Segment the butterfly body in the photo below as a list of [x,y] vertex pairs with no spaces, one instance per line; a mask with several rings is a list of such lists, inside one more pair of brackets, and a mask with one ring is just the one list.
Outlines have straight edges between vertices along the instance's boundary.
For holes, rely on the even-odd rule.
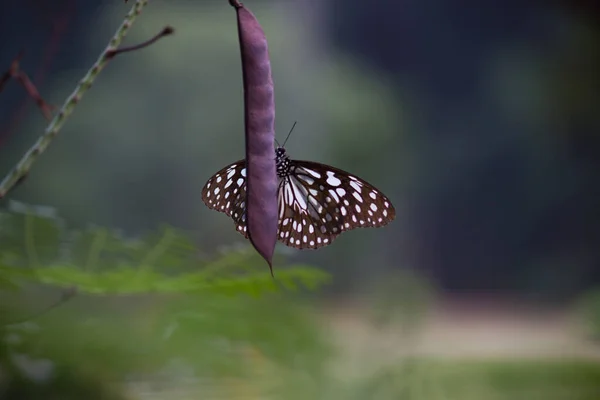
[[284,178],[290,174],[290,170],[292,165],[291,161],[284,148],[282,147],[277,147],[275,151],[276,169],[277,174],[280,179]]
[[[278,240],[288,246],[301,249],[310,248],[315,249],[328,245],[344,231],[365,227],[381,227],[395,219],[395,210],[389,199],[380,191],[367,182],[345,171],[320,163],[290,159],[284,147],[277,147],[275,151],[276,171],[279,179],[278,194]],[[245,160],[240,160],[222,169],[209,179],[202,190],[202,199],[209,208],[225,213],[233,219],[237,230],[247,238],[246,211],[246,173]]]

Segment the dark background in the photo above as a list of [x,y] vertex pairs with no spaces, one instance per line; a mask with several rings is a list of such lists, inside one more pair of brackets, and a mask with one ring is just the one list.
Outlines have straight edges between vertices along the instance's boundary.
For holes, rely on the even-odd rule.
[[[348,292],[390,271],[407,268],[425,272],[445,291],[455,293],[491,292],[562,301],[600,282],[600,85],[599,6],[595,1],[486,1],[298,0],[278,2],[252,1],[252,9],[260,16],[270,41],[276,87],[279,137],[298,119],[299,125],[288,145],[291,156],[333,164],[364,177],[390,195],[398,209],[398,219],[386,229],[347,233],[326,250],[293,254],[335,273],[336,289]],[[28,181],[0,202],[4,206],[10,199],[54,206],[71,226],[84,226],[90,223],[116,227],[135,234],[165,222],[195,232],[195,237],[206,249],[240,240],[228,219],[206,209],[200,200],[200,189],[209,175],[240,157],[243,145],[239,66],[236,39],[229,8],[214,2],[153,2],[127,43],[143,40],[168,23],[176,27],[177,34],[144,51],[115,60],[90,91],[60,135],[34,167]],[[0,2],[0,70],[5,70],[19,50],[26,51],[21,64],[49,102],[58,106],[99,54],[127,6],[118,1],[30,0]],[[43,130],[44,122],[38,110],[14,82],[0,96],[0,170],[3,176]]]

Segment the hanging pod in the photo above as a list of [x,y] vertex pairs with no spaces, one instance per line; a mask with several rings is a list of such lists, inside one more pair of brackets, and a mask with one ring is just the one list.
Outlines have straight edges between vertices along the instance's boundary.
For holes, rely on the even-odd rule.
[[236,9],[243,76],[245,120],[246,166],[247,180],[246,215],[239,218],[247,218],[248,237],[255,248],[268,263],[272,274],[272,259],[277,238],[278,221],[277,194],[278,183],[274,153],[275,145],[275,112],[274,91],[267,40],[261,25],[251,11],[237,1],[230,0],[230,4]]

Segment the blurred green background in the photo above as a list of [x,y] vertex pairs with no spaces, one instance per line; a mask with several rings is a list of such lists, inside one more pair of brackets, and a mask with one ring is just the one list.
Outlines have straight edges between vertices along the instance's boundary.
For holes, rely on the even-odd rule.
[[[246,1],[265,29],[269,42],[275,87],[277,138],[283,138],[295,120],[299,123],[286,147],[292,157],[328,163],[363,177],[385,192],[396,205],[398,219],[384,229],[352,231],[319,251],[299,251],[278,247],[274,280],[228,218],[203,206],[200,195],[203,184],[215,171],[244,156],[241,70],[234,13],[226,1],[178,1],[151,1],[125,41],[129,45],[148,39],[168,23],[177,33],[141,51],[116,57],[100,76],[54,142],[34,166],[27,180],[0,202],[0,337],[0,398],[205,399],[600,399],[600,251],[600,194],[596,187],[600,174],[600,78],[600,12],[594,2],[455,2],[447,0],[412,2],[342,0]],[[0,72],[24,48],[23,66],[49,103],[60,105],[102,50],[130,6],[121,2],[33,1],[0,3]],[[11,82],[0,95],[0,174],[7,172],[43,131],[44,119],[16,83]]]

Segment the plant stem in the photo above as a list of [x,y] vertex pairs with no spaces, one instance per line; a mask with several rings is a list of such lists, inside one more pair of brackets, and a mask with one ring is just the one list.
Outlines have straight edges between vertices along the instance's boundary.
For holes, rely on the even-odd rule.
[[26,152],[22,158],[7,175],[0,184],[0,199],[4,197],[14,186],[29,170],[40,154],[44,152],[51,142],[56,136],[83,96],[86,91],[91,87],[94,81],[107,64],[137,18],[147,4],[149,0],[137,0],[128,13],[103,52],[95,63],[81,80],[75,90],[66,100],[58,113],[49,124],[42,135],[30,149]]

